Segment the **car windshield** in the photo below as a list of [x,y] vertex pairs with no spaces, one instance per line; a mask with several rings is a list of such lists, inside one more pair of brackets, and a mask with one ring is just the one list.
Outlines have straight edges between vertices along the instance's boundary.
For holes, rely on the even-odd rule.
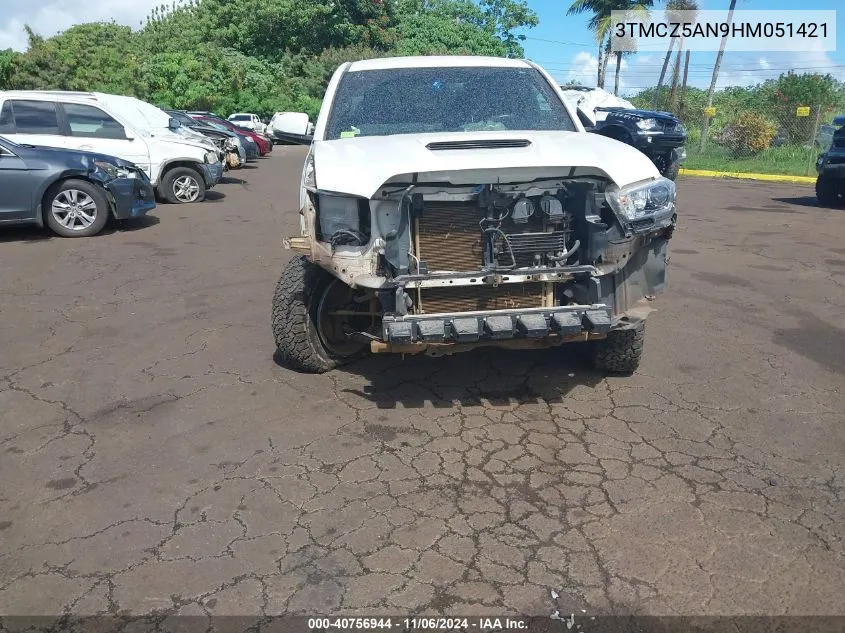
[[355,136],[373,136],[401,134],[509,130],[577,130],[574,123],[557,95],[539,71],[533,68],[491,67],[437,67],[433,68],[401,68],[347,72],[341,79],[330,111],[325,134],[326,140]]
[[204,119],[200,121],[200,122],[213,128],[222,131],[230,132],[229,128],[214,121],[208,119]]
[[247,121],[251,120],[251,116],[249,115],[243,114],[239,114],[237,115],[233,115],[229,117],[230,122],[231,121]]
[[196,125],[196,121],[184,113],[176,111],[166,111],[170,116],[178,121],[182,124],[188,126]]

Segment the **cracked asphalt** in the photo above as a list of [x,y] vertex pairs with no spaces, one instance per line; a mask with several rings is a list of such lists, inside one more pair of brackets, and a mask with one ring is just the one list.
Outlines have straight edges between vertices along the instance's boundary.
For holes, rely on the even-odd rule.
[[236,172],[202,205],[158,207],[153,217],[92,239],[62,240],[28,229],[3,229],[0,239],[0,614],[406,614],[547,614],[574,611],[651,614],[845,614],[845,379],[845,211],[817,208],[809,187],[686,179],[679,184],[680,222],[671,246],[670,283],[647,324],[644,365],[634,377],[605,379],[588,371],[568,353],[486,351],[442,359],[377,357],[322,376],[298,374],[274,363],[269,320],[273,286],[287,257],[280,238],[296,231],[296,190],[303,150],[280,147],[257,168]]

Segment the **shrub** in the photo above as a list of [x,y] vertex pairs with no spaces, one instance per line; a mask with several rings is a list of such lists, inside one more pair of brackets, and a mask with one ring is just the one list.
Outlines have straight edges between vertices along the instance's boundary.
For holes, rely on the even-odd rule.
[[753,111],[744,111],[736,119],[726,125],[723,129],[715,138],[716,142],[728,148],[734,156],[744,156],[757,154],[768,148],[777,132],[777,126]]

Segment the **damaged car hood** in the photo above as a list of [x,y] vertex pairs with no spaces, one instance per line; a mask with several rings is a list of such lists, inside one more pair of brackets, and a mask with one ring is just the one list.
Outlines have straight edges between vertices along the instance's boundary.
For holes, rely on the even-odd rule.
[[346,138],[328,141],[315,141],[312,146],[317,189],[372,198],[387,181],[403,175],[417,175],[417,182],[450,182],[456,184],[477,184],[480,178],[490,182],[491,174],[502,182],[560,176],[561,168],[569,168],[568,176],[605,175],[619,186],[659,177],[659,173],[650,160],[633,147],[602,136],[580,132],[554,131],[496,131],[446,134],[410,134]]

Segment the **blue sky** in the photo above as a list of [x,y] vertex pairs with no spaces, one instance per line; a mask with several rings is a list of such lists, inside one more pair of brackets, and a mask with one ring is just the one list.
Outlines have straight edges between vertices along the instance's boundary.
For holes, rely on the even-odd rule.
[[[571,0],[529,0],[529,4],[539,16],[540,24],[535,28],[524,32],[527,38],[523,43],[527,57],[539,63],[561,82],[572,80],[594,87],[596,80],[596,46],[592,35],[586,27],[588,15],[567,16],[566,11]],[[793,69],[797,72],[828,72],[845,82],[845,4],[840,0],[808,0],[805,8],[819,10],[839,10],[837,17],[837,50],[833,52],[816,51],[783,53],[725,53],[723,60],[718,87],[734,85],[751,85]],[[637,53],[624,60],[621,71],[621,94],[632,94],[643,88],[656,85],[665,53]],[[690,86],[709,87],[716,52],[691,52],[689,80]],[[736,8],[744,10],[779,9],[796,9],[797,3],[793,0],[739,0]],[[729,0],[699,0],[701,9],[728,11]],[[611,61],[605,86],[612,91],[615,66]]]
[[[137,28],[154,4],[160,4],[163,0],[0,0],[0,49],[8,47],[23,50],[27,44],[22,25],[29,24],[40,34],[49,36],[79,22],[111,20]],[[527,56],[543,66],[563,83],[571,79],[587,85],[596,85],[596,46],[586,26],[587,16],[566,16],[566,10],[572,0],[527,0],[540,18],[539,26],[526,32],[524,46]],[[828,72],[845,82],[845,3],[841,0],[808,0],[804,9],[842,9],[837,17],[837,51],[827,53],[820,51],[796,53],[726,53],[720,75],[719,86],[753,84],[792,69],[798,72]],[[621,74],[622,94],[630,94],[655,85],[663,62],[663,52],[639,53],[624,59]],[[715,52],[692,52],[689,81],[692,86],[705,87],[709,85]],[[796,9],[797,3],[793,0],[739,0],[737,9]],[[700,0],[701,9],[726,10],[730,0]],[[615,66],[610,64],[606,86],[612,89]]]

